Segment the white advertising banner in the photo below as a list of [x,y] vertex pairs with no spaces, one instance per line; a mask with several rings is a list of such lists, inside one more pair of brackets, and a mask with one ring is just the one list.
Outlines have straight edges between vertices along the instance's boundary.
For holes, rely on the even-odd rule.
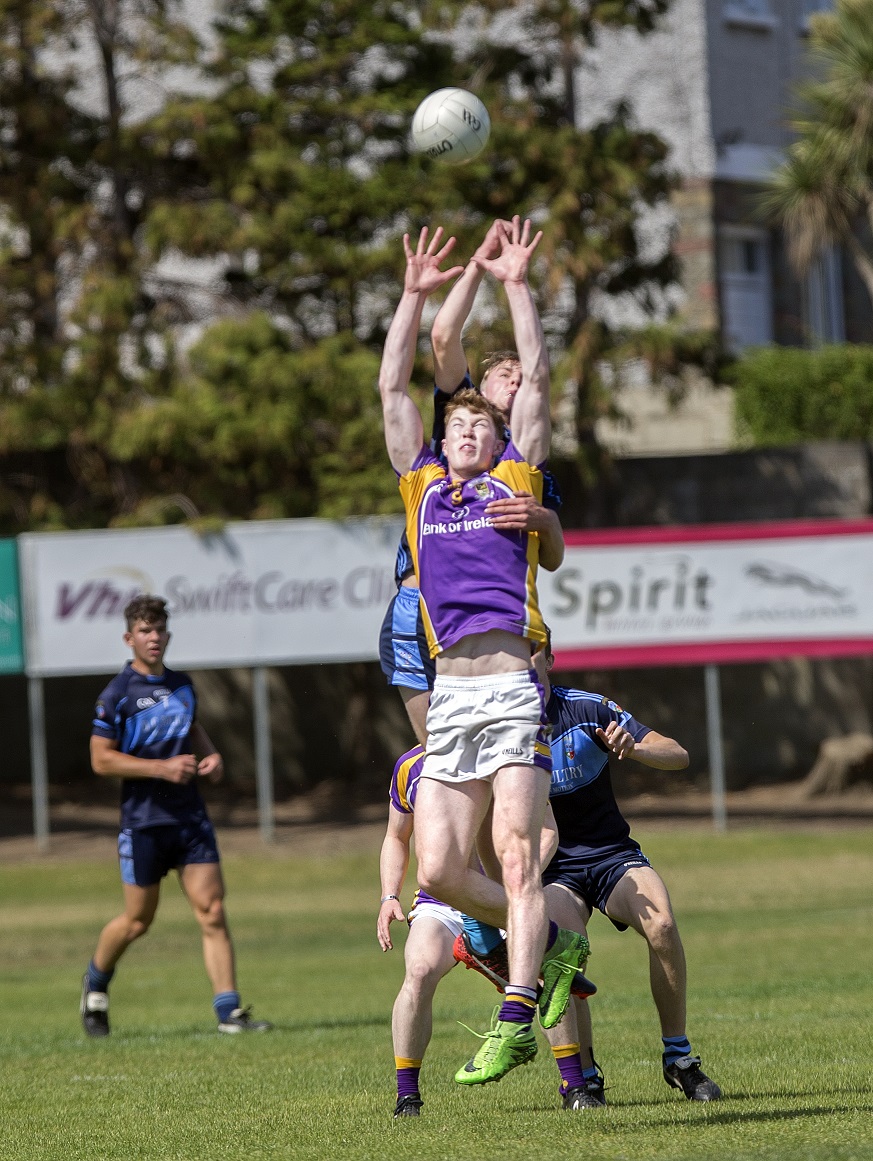
[[129,654],[121,639],[124,629],[123,608],[137,593],[156,593],[168,601],[172,639],[167,661],[177,669],[368,660],[377,659],[379,631],[387,604],[394,591],[393,571],[402,517],[342,521],[302,520],[232,523],[220,534],[200,536],[185,528],[31,534],[19,538],[26,631],[27,672],[33,676],[112,672],[121,667]]
[[544,615],[551,628],[557,663],[564,668],[684,664],[761,660],[786,655],[831,655],[873,652],[873,521],[811,521],[753,525],[746,524],[676,528],[616,529],[591,533],[568,533],[564,565],[554,574],[540,572],[539,591]]
[[[393,589],[393,566],[402,520],[398,517],[342,521],[301,520],[229,524],[222,534],[202,536],[183,528],[25,535],[19,538],[28,672],[34,676],[112,672],[125,661],[122,609],[137,592],[157,593],[168,600],[173,637],[169,659],[174,667],[215,667],[376,660],[380,625]],[[567,532],[566,560],[555,574],[539,571],[540,597],[559,667],[581,668],[753,661],[788,655],[831,655],[873,652],[873,521],[808,521],[787,523]]]

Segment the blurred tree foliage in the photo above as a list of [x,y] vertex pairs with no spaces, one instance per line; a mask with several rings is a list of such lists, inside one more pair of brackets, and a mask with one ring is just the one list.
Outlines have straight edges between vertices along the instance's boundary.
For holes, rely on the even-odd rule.
[[[401,233],[439,222],[458,235],[457,260],[465,261],[494,216],[532,215],[546,230],[535,275],[552,346],[556,397],[572,398],[583,481],[598,470],[593,423],[610,403],[595,369],[621,343],[602,304],[619,296],[650,315],[676,273],[669,252],[650,256],[639,235],[640,213],[665,201],[670,187],[663,142],[635,128],[626,108],[584,131],[574,128],[576,70],[601,26],[651,28],[667,0],[534,0],[527,4],[429,2],[406,6],[384,0],[230,0],[222,5],[213,43],[200,47],[171,0],[0,0],[0,203],[0,341],[4,347],[0,383],[0,521],[5,529],[172,522],[193,517],[330,516],[397,509],[399,501],[383,446],[375,382],[380,348],[403,278]],[[477,90],[492,113],[492,138],[484,155],[459,169],[409,153],[408,127],[414,107],[427,92],[450,83]],[[487,349],[508,345],[507,311],[493,288],[468,336],[472,366]],[[429,376],[424,343],[416,378],[426,408]]]
[[860,345],[832,345],[811,351],[792,348],[767,347],[746,352],[723,375],[735,387],[736,411],[740,434],[762,446],[794,443],[814,439],[873,441],[873,347]]

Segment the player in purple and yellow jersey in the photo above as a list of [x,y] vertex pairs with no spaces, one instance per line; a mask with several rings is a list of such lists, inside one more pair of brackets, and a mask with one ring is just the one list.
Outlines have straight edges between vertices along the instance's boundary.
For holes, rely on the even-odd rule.
[[[398,689],[419,742],[426,741],[426,716],[435,673],[422,620],[418,584],[408,541],[404,531],[398,551],[395,569],[397,590],[388,607],[380,633],[380,664],[389,683]],[[450,291],[436,316],[432,331],[435,379],[434,420],[431,449],[440,458],[445,430],[445,410],[450,398],[459,390],[474,389],[461,344],[461,332],[484,274],[473,258]],[[553,572],[563,561],[564,543],[557,511],[561,501],[555,480],[545,472],[543,504],[538,504],[532,495],[523,493],[493,501],[487,513],[496,525],[513,530],[538,532],[540,543],[540,566]],[[522,378],[519,358],[514,352],[498,352],[486,359],[479,391],[501,411],[506,429],[504,439],[508,443],[512,404]],[[499,223],[493,223],[476,252],[478,258],[493,258],[501,253]]]
[[[424,760],[424,748],[418,745],[398,759],[393,772],[389,794],[389,817],[380,857],[381,898],[376,933],[383,952],[393,948],[390,932],[391,922],[408,920],[409,928],[404,950],[405,976],[392,1011],[392,1030],[397,1086],[395,1117],[418,1116],[423,1103],[419,1088],[419,1074],[432,1031],[432,1003],[437,984],[458,962],[452,950],[461,937],[466,916],[417,888],[409,915],[405,915],[399,899],[409,863],[416,798]],[[549,808],[540,841],[541,864],[547,865],[555,849],[558,840],[553,815]],[[584,976],[577,976],[573,994],[591,996],[597,989]],[[499,975],[482,972],[500,990],[506,987],[506,968],[501,964]],[[470,860],[474,871],[482,871],[477,858]]]
[[[392,1033],[397,1085],[396,1117],[418,1116],[423,1102],[419,1090],[419,1076],[424,1055],[432,1035],[432,1001],[438,983],[456,964],[452,948],[463,927],[464,918],[461,913],[417,888],[408,918],[409,930],[404,949],[405,977],[392,1011]],[[400,903],[400,894],[408,866],[414,822],[413,815],[424,756],[424,749],[419,745],[402,756],[395,765],[390,788],[389,820],[380,856],[380,871],[382,894],[377,925],[377,936],[383,951],[392,950],[390,923],[406,918]]]
[[174,869],[201,929],[204,960],[213,991],[213,1006],[221,1033],[269,1030],[269,1023],[252,1019],[249,1010],[242,1008],[236,982],[234,954],[223,905],[224,887],[215,835],[195,780],[201,776],[217,782],[224,772],[221,756],[196,718],[196,697],[190,676],[165,667],[164,656],[169,640],[166,603],[158,597],[140,596],[127,604],[124,640],[134,655],[98,698],[91,740],[91,761],[95,774],[121,778],[121,828],[118,845],[125,910],[104,927],[83,980],[80,1012],[85,1032],[93,1038],[109,1035],[108,990],[118,962],[131,943],[147,932],[158,908],[161,879]]
[[421,232],[415,251],[405,235],[406,271],[403,294],[388,331],[379,377],[389,458],[398,474],[407,514],[407,533],[421,593],[422,616],[437,670],[427,718],[427,751],[418,792],[417,847],[419,882],[428,893],[485,922],[501,927],[503,916],[499,885],[469,868],[476,835],[493,798],[493,837],[505,887],[510,979],[500,1011],[475,1058],[455,1075],[459,1084],[477,1084],[496,1080],[535,1055],[537,1048],[532,1026],[542,963],[541,1020],[545,1028],[556,1023],[568,1003],[573,977],[587,957],[587,941],[550,927],[541,886],[539,841],[548,800],[550,764],[542,686],[531,666],[531,650],[546,639],[536,591],[539,539],[536,533],[498,529],[485,511],[490,503],[523,490],[542,500],[541,464],[547,456],[550,436],[548,359],[542,329],[527,279],[528,264],[541,238],[516,216],[509,232],[499,223],[501,255],[477,260],[505,287],[522,368],[522,381],[513,401],[513,441],[504,447],[502,414],[480,395],[466,391],[454,396],[446,408],[445,468],[424,442],[422,420],[408,389],[419,327],[426,297],[462,271],[439,269],[455,243],[452,238],[441,248],[442,229]]

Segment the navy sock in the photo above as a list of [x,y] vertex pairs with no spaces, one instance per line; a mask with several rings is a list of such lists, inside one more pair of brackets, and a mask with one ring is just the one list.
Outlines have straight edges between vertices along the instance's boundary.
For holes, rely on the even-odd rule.
[[662,1037],[662,1041],[664,1046],[664,1061],[667,1066],[672,1065],[676,1061],[692,1054],[691,1046],[686,1035],[674,1037]]
[[503,935],[499,928],[481,922],[465,915],[464,920],[464,931],[470,950],[479,955],[487,955],[503,942]]
[[234,991],[229,991],[216,994],[213,999],[213,1007],[219,1022],[223,1022],[230,1017],[232,1012],[240,1007],[240,996],[238,992]]
[[106,972],[97,968],[92,960],[89,964],[87,972],[88,986],[88,990],[94,992],[107,992],[115,971],[115,967]]

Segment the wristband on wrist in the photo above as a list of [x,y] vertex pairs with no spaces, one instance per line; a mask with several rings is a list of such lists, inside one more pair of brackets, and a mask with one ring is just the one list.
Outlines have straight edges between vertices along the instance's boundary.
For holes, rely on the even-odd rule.
[[395,894],[387,894],[382,897],[380,902],[384,903],[390,900],[399,900],[399,896]]

